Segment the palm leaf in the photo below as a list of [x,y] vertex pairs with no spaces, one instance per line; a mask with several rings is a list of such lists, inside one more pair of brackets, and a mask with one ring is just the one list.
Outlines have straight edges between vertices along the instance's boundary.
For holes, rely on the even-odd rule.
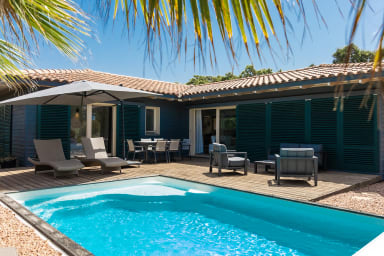
[[[47,42],[55,46],[59,51],[73,59],[78,57],[82,48],[82,41],[79,36],[81,34],[87,35],[88,31],[85,15],[80,10],[72,1],[52,0],[5,0],[0,2],[1,24],[2,45],[1,52],[2,63],[0,66],[0,73],[21,74],[20,67],[28,67],[31,62],[28,55],[32,49],[38,49],[38,38],[42,38]],[[15,80],[6,77],[2,74],[2,79],[11,87],[17,89],[18,85],[15,84]],[[4,47],[9,47],[8,52]]]
[[[275,27],[275,23],[279,21],[282,25],[284,38],[287,38],[285,33],[286,19],[280,0],[273,0],[273,5],[269,6],[266,0],[172,0],[142,0],[138,1],[134,0],[98,0],[104,4],[99,6],[110,5],[114,5],[111,14],[115,18],[118,14],[118,10],[121,5],[124,10],[128,30],[134,29],[137,7],[142,12],[146,29],[147,50],[150,56],[153,51],[153,47],[157,47],[156,40],[160,41],[161,37],[168,36],[166,42],[170,42],[174,45],[169,46],[179,52],[183,45],[186,50],[187,42],[189,15],[193,24],[193,28],[198,50],[194,49],[194,61],[197,53],[204,61],[208,48],[210,57],[211,55],[216,60],[215,46],[217,40],[212,28],[213,24],[217,25],[219,33],[219,37],[224,44],[230,55],[235,62],[237,57],[233,44],[233,36],[234,26],[239,31],[240,39],[250,58],[249,46],[249,42],[253,42],[258,52],[261,40],[265,40],[270,48],[269,33],[272,33],[277,38]],[[278,14],[278,20],[273,20],[270,13],[274,7]],[[134,6],[135,10],[134,12],[128,10],[129,5]],[[209,42],[209,49],[205,43],[207,38]]]

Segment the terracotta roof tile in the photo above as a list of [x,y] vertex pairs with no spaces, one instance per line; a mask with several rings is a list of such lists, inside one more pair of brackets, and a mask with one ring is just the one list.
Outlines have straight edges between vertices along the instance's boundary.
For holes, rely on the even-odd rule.
[[103,72],[95,71],[88,69],[49,69],[32,69],[22,71],[30,78],[36,80],[52,82],[70,83],[74,81],[85,80],[116,85],[124,84],[122,86],[159,93],[178,96],[190,86],[187,85],[160,81],[115,74]]
[[340,77],[346,75],[352,75],[367,74],[372,71],[372,63],[352,63],[347,66],[344,64],[326,64],[294,70],[274,73],[273,74],[261,75],[253,77],[242,78],[233,80],[217,82],[213,83],[190,87],[185,91],[183,92],[183,96],[193,95],[207,93],[213,91],[222,91],[240,89],[246,87],[258,87],[268,85],[287,83],[309,80],[314,80],[324,78]]
[[69,83],[74,81],[85,80],[116,85],[122,84],[126,87],[175,96],[185,96],[201,94],[212,92],[218,92],[245,88],[258,87],[270,85],[325,78],[339,77],[345,75],[352,75],[367,74],[372,71],[372,63],[354,63],[347,66],[344,64],[326,64],[294,70],[279,72],[271,74],[218,82],[201,85],[188,85],[147,79],[96,71],[89,69],[36,69],[24,70],[24,72],[30,79],[53,82]]

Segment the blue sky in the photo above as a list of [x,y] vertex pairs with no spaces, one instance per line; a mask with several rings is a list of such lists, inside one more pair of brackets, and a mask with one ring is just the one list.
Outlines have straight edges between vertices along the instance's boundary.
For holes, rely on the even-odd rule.
[[[293,54],[288,56],[286,49],[281,50],[276,41],[272,40],[273,58],[271,56],[269,48],[264,44],[260,47],[263,54],[262,62],[254,51],[251,52],[251,61],[243,48],[239,46],[236,52],[238,59],[238,65],[234,64],[228,59],[225,50],[218,37],[216,46],[217,64],[212,67],[208,62],[205,68],[198,64],[194,65],[191,50],[185,59],[184,53],[179,59],[175,58],[175,54],[162,47],[162,62],[157,58],[156,67],[145,57],[146,51],[144,44],[144,26],[139,22],[134,32],[128,38],[122,19],[106,23],[95,11],[95,6],[89,5],[93,1],[77,0],[78,4],[93,17],[91,19],[92,37],[83,37],[85,47],[82,54],[83,58],[74,62],[58,53],[52,46],[41,43],[39,51],[34,58],[35,68],[66,69],[77,69],[89,68],[94,70],[167,81],[184,83],[195,74],[206,75],[217,75],[232,71],[237,74],[248,64],[253,63],[257,69],[266,68],[288,70],[306,67],[311,64],[332,63],[332,54],[336,49],[344,46],[348,41],[348,33],[351,26],[350,5],[350,0],[322,0],[316,1],[323,16],[327,21],[325,26],[316,16],[311,5],[308,5],[306,17],[310,29],[303,38],[303,20],[297,18],[296,14],[292,12],[295,0],[284,0],[287,12],[293,29],[289,31],[288,36]],[[367,9],[354,42],[361,48],[372,50],[376,48],[377,42],[375,35],[384,18],[384,0],[369,0],[371,9]],[[277,32],[281,36],[281,27],[277,26]],[[273,11],[272,15],[276,20],[277,14]],[[341,15],[335,1],[344,15]],[[186,28],[191,32],[192,25]],[[189,33],[189,38],[193,38],[193,34]],[[235,41],[239,41],[235,32]],[[284,37],[279,37],[282,44]],[[303,1],[308,3],[313,1]]]

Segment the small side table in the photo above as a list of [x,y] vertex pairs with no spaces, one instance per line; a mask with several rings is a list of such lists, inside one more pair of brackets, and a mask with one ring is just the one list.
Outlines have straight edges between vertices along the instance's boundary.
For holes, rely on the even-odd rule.
[[254,161],[254,173],[257,173],[258,171],[258,166],[263,166],[265,171],[265,172],[269,172],[269,169],[275,169],[275,161],[273,160],[264,160],[260,161]]

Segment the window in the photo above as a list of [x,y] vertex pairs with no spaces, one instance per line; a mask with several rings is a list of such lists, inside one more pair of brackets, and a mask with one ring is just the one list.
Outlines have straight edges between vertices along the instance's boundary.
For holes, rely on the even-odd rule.
[[146,134],[149,135],[159,135],[160,133],[160,108],[158,107],[146,107],[145,118],[145,122]]

